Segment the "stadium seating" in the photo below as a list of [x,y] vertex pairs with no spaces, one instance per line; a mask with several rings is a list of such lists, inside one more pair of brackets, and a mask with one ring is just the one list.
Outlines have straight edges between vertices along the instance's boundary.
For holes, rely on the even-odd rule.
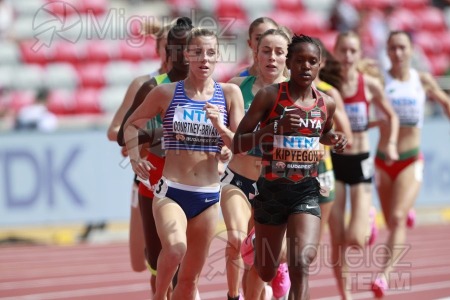
[[434,7],[427,7],[420,10],[415,11],[416,18],[415,19],[420,22],[422,31],[442,31],[446,29],[446,26],[443,12],[439,9]]
[[101,63],[105,63],[109,61],[114,58],[112,42],[101,40],[87,40],[84,49],[85,53],[84,57],[85,55],[86,60],[90,62]]
[[78,86],[79,82],[78,74],[74,66],[68,63],[53,63],[46,66],[45,75],[44,77],[45,85],[48,89],[55,89],[60,88],[73,90]]
[[[10,2],[15,12],[15,19],[12,25],[15,41],[0,41],[0,86],[2,93],[12,91],[7,97],[2,97],[2,103],[9,102],[15,109],[34,102],[35,92],[30,91],[42,88],[50,89],[49,102],[51,110],[61,116],[72,115],[113,113],[122,101],[127,87],[135,76],[145,75],[159,68],[160,62],[155,50],[155,39],[141,36],[141,18],[126,24],[127,28],[111,21],[109,8],[127,7],[127,12],[137,7],[129,6],[129,2],[122,0],[115,2],[108,0],[15,0]],[[330,30],[328,14],[335,0],[223,0],[219,1],[197,0],[168,0],[160,4],[171,6],[172,16],[186,15],[192,17],[195,25],[212,15],[222,28],[233,23],[228,32],[235,35],[241,43],[246,38],[250,21],[260,16],[269,16],[296,33],[302,33],[319,38],[329,50],[333,48],[337,32]],[[421,48],[429,61],[434,75],[443,74],[450,66],[450,34],[442,11],[431,6],[431,0],[342,0],[352,4],[363,13],[368,9],[385,15],[387,24],[393,29],[410,31],[417,47]],[[241,61],[247,45],[237,48],[235,58],[232,63],[221,62],[216,68],[215,75],[216,80],[229,80],[241,67],[234,61]],[[95,21],[94,28],[88,28],[85,21],[88,17]]]
[[74,43],[63,40],[55,42],[52,46],[52,60],[55,62],[66,62],[75,65],[83,60],[82,52],[79,47],[77,43]]
[[80,85],[83,87],[99,88],[105,86],[104,68],[104,64],[96,63],[87,63],[80,65],[77,69],[80,80]]
[[74,114],[99,114],[102,112],[100,106],[100,92],[98,89],[94,89],[81,89],[76,91],[75,96],[75,103]]
[[66,115],[70,115],[75,113],[75,100],[73,92],[67,90],[63,90],[57,89],[50,92],[48,97],[47,104],[49,111],[57,115],[63,116]]
[[16,64],[20,62],[20,52],[17,43],[11,41],[3,40],[5,41],[0,41],[0,65],[5,66],[3,65]]
[[14,74],[13,79],[11,83],[11,87],[16,90],[33,89],[37,90],[44,86],[44,76],[45,72],[42,66],[36,65],[26,64],[28,65],[15,65],[12,70],[12,74]]
[[28,89],[26,90],[16,90],[11,93],[9,99],[8,107],[13,111],[16,113],[22,108],[29,105],[33,104],[35,101],[36,91],[32,89]]

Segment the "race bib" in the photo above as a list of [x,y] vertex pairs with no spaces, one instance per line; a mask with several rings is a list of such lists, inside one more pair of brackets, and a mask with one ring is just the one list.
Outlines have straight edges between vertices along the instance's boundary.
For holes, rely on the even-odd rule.
[[[173,120],[173,130],[176,140],[189,144],[215,145],[218,143],[220,136],[218,132],[206,115],[206,111],[200,109],[183,106],[179,106],[175,108]],[[224,119],[224,115],[221,111],[220,117],[222,123]]]
[[317,137],[293,136],[275,135],[273,142],[273,161],[281,161],[287,163],[316,163],[320,161],[321,155],[319,140],[321,138]]
[[351,125],[352,130],[355,131],[361,131],[366,130],[368,122],[367,109],[365,103],[359,102],[355,103],[353,103],[345,104],[345,109]]
[[415,125],[419,122],[421,115],[419,107],[417,104],[417,99],[405,98],[395,98],[391,100],[391,102],[393,107],[398,116],[401,125],[411,126]]

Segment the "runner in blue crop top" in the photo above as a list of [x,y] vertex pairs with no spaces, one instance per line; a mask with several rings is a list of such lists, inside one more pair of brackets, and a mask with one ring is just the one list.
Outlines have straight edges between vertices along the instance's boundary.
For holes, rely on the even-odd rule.
[[[162,247],[158,261],[158,279],[154,299],[164,299],[171,280],[179,265],[178,283],[173,292],[173,299],[194,299],[198,279],[208,253],[208,249],[214,235],[218,216],[220,187],[218,171],[218,156],[222,142],[226,145],[230,146],[236,128],[244,113],[242,96],[236,85],[215,83],[211,77],[218,59],[218,47],[217,38],[214,32],[206,29],[194,28],[189,35],[184,56],[189,65],[189,72],[185,81],[157,86],[147,96],[142,104],[129,118],[124,127],[125,141],[131,141],[136,138],[139,128],[145,125],[146,120],[160,114],[162,118],[167,142],[166,149],[166,160],[163,172],[163,177],[155,189],[155,197],[153,201],[153,212]],[[129,152],[134,171],[144,179],[148,178],[148,172],[152,167],[150,162],[140,159],[137,149],[130,147]],[[174,105],[178,99],[189,106]]]

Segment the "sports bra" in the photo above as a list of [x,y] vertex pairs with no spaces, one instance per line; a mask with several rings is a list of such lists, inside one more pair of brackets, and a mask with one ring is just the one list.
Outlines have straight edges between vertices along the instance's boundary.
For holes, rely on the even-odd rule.
[[187,97],[184,88],[184,80],[177,83],[173,98],[167,110],[163,120],[164,136],[164,146],[166,150],[182,150],[212,152],[220,152],[223,142],[217,130],[206,116],[206,112],[202,109],[207,102],[218,106],[221,113],[221,119],[225,126],[229,126],[226,100],[222,88],[219,83],[214,82],[215,91],[213,96],[210,100],[204,101],[193,100]]

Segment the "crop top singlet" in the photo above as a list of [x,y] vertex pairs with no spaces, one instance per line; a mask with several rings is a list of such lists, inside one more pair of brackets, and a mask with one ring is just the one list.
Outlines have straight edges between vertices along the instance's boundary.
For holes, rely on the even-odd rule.
[[394,78],[387,72],[385,74],[385,78],[386,82],[385,87],[385,92],[387,97],[398,116],[400,122],[400,126],[407,127],[422,127],[424,118],[424,109],[426,98],[426,94],[421,82],[419,74],[415,69],[410,69],[410,78],[406,81],[400,81]]
[[177,83],[174,95],[163,120],[164,136],[164,144],[165,150],[183,150],[194,151],[215,152],[219,153],[223,145],[223,141],[219,133],[206,116],[206,112],[202,109],[207,102],[219,106],[221,120],[226,127],[229,125],[226,101],[222,88],[219,83],[214,82],[215,91],[213,97],[209,100],[205,101],[193,100],[187,97],[184,88],[184,80]]
[[325,102],[320,92],[313,88],[312,90],[315,101],[313,105],[306,107],[295,105],[288,93],[288,82],[279,83],[279,88],[278,97],[274,106],[267,119],[260,123],[262,128],[283,117],[286,112],[298,114],[300,117],[300,122],[301,128],[296,132],[284,132],[283,134],[267,135],[262,140],[263,157],[262,162],[262,168],[263,175],[266,179],[271,181],[280,179],[283,182],[297,182],[307,177],[318,177],[318,165],[321,155],[319,141],[323,131],[327,118],[327,110]]
[[362,132],[368,130],[369,120],[369,103],[365,94],[364,83],[364,78],[362,73],[358,73],[358,77],[357,90],[354,96],[347,97],[343,99],[346,112],[350,122],[351,128],[353,132]]

